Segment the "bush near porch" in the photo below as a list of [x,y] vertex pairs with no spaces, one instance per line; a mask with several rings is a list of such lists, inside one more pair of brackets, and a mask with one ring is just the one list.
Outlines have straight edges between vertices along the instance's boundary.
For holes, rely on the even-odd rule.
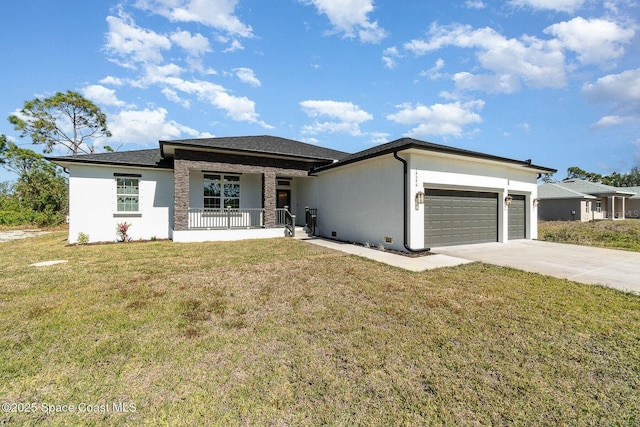
[[538,239],[546,241],[577,244],[635,251],[640,251],[640,220],[636,219],[629,219],[627,220],[597,220],[588,222],[572,221],[542,221],[538,222]]
[[[55,232],[49,235],[0,244],[0,397],[3,402],[36,403],[35,412],[0,412],[0,425],[493,425],[638,425],[640,421],[640,297],[609,289],[477,263],[416,274],[287,238],[218,243],[182,244],[162,242],[65,247],[65,232]],[[108,405],[110,411],[44,412],[41,405],[82,405]],[[70,262],[44,268],[28,267],[30,263],[64,258]]]

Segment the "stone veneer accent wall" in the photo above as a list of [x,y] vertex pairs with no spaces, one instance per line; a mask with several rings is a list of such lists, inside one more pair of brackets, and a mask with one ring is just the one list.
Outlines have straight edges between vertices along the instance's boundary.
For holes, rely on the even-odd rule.
[[308,171],[319,163],[262,157],[189,151],[176,149],[174,158],[174,230],[188,230],[189,180],[190,170],[215,171],[237,173],[261,173],[263,178],[263,207],[265,211],[265,227],[270,228],[275,227],[276,192],[276,176],[303,177],[308,176]]

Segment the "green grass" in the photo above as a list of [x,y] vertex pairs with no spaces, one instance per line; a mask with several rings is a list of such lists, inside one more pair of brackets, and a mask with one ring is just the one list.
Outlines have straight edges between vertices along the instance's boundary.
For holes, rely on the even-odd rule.
[[605,220],[587,222],[571,221],[561,221],[539,222],[538,227],[538,236],[539,240],[603,247],[636,251],[640,251],[640,220],[618,220],[617,221]]
[[[36,413],[0,413],[0,425],[375,425],[638,425],[640,421],[640,297],[622,292],[479,263],[421,273],[413,273],[289,239],[274,239],[226,243],[186,244],[159,242],[64,247],[64,231],[0,245],[0,402],[37,403]],[[45,413],[40,405],[110,405],[114,402],[135,403],[135,413]],[[66,258],[69,263],[43,268],[27,267],[32,262]]]

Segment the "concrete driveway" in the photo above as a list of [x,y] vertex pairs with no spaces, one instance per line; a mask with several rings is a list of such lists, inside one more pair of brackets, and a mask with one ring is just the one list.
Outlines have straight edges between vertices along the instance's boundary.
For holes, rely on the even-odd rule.
[[599,284],[626,291],[640,293],[640,253],[626,251],[530,240],[520,240],[507,243],[493,243],[432,248],[432,252],[473,261],[479,261],[557,277],[588,284]]

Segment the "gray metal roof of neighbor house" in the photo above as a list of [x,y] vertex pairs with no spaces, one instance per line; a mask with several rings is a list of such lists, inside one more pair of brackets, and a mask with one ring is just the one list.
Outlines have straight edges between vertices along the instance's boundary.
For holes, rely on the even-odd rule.
[[571,179],[573,180],[567,180],[557,183],[566,188],[582,193],[594,195],[609,195],[616,196],[635,195],[635,192],[625,188],[611,186],[599,183],[597,183],[585,180]]
[[544,172],[554,173],[558,170],[532,164],[530,160],[523,161],[492,155],[484,153],[457,148],[409,138],[402,138],[397,140],[355,153],[341,159],[338,162],[316,168],[313,172],[318,172],[380,156],[410,149],[416,149],[453,155],[494,161],[522,166]]
[[637,193],[633,196],[629,198],[632,199],[636,200],[640,199],[640,186],[637,186],[633,187],[625,187],[624,189],[635,193]]
[[173,169],[173,163],[171,160],[163,159],[160,154],[160,149],[154,149],[136,150],[128,151],[88,154],[84,154],[76,156],[56,156],[54,157],[48,156],[44,158],[55,163],[84,163],[123,166],[169,169]]
[[538,198],[541,199],[596,199],[596,197],[592,195],[587,194],[572,190],[563,186],[558,183],[545,183],[538,186]]
[[178,148],[197,148],[241,152],[249,154],[268,155],[272,155],[303,158],[313,160],[318,160],[335,161],[347,157],[348,153],[302,142],[274,136],[263,135],[256,136],[225,137],[160,141],[160,150],[164,158],[173,154],[169,147]]

